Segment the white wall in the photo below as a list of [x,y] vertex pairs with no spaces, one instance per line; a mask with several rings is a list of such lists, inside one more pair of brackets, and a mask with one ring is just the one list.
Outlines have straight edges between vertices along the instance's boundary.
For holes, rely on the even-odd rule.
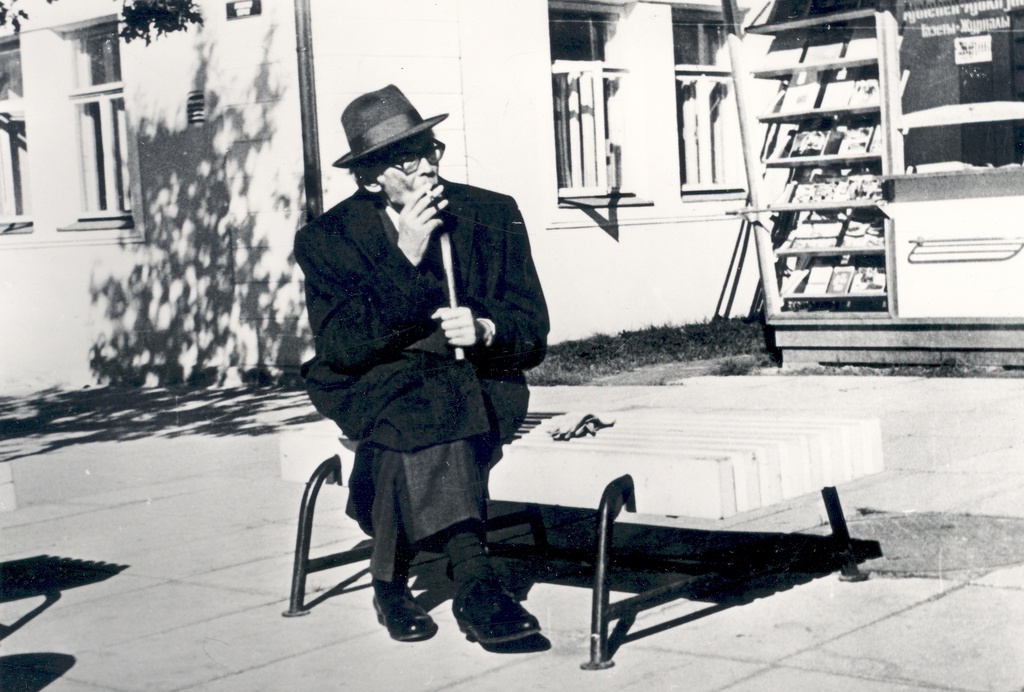
[[[609,223],[606,230],[584,211],[558,208],[551,107],[550,62],[546,0],[523,0],[513,3],[462,0],[459,6],[469,182],[512,194],[521,203],[551,313],[553,341],[649,326],[704,320],[714,315],[739,230],[739,222],[723,213],[738,203],[682,202],[679,192],[671,16],[667,4],[630,3],[609,47],[608,59],[631,70],[623,88],[629,90],[630,119],[624,166],[628,190],[653,203],[645,207],[591,210]],[[734,312],[746,315],[756,285],[757,271],[751,246]]]
[[[303,212],[301,148],[292,2],[264,2],[261,17],[226,22],[223,1],[202,0],[206,27],[122,49],[133,158],[135,237],[114,231],[66,233],[58,230],[79,217],[79,190],[74,112],[69,100],[70,44],[50,28],[112,16],[119,6],[106,0],[65,1],[53,5],[33,0],[22,41],[35,228],[31,235],[0,237],[0,388],[87,384],[143,372],[148,383],[189,376],[196,369],[245,369],[259,365],[295,365],[308,354],[311,343],[291,248]],[[711,317],[726,275],[739,224],[723,212],[737,203],[684,203],[679,199],[669,7],[658,3],[629,3],[615,39],[616,58],[630,66],[632,101],[627,173],[629,184],[650,206],[590,211],[559,208],[556,192],[546,0],[379,0],[373,3],[312,0],[315,66],[326,207],[354,191],[350,176],[329,164],[348,150],[338,119],[343,106],[360,93],[394,83],[405,91],[424,116],[451,113],[437,133],[449,146],[442,170],[444,176],[513,194],[524,211],[552,315],[554,340]],[[186,124],[185,99],[196,88],[207,94],[207,124]],[[756,274],[750,263],[735,309],[745,314]]]
[[[122,71],[132,153],[134,235],[113,231],[60,231],[81,216],[75,111],[67,95],[71,87],[71,45],[62,31],[115,15],[119,5],[105,0],[83,0],[49,6],[40,1],[25,5],[30,14],[21,38],[34,228],[30,235],[0,236],[0,381],[4,388],[88,384],[143,372],[148,383],[188,376],[196,369],[246,369],[261,363],[296,362],[309,337],[298,317],[303,314],[297,272],[289,258],[294,232],[301,219],[301,145],[296,87],[294,27],[291,3],[264,3],[263,16],[227,22],[223,2],[201,1],[206,25],[144,45],[140,40],[121,47]],[[207,99],[207,123],[188,126],[184,108],[190,90],[203,90]]]

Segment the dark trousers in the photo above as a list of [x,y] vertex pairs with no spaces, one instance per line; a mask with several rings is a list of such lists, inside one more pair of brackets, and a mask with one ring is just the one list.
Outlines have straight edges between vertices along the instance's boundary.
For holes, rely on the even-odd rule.
[[347,511],[374,540],[369,572],[375,580],[391,581],[405,569],[396,556],[409,555],[420,549],[439,550],[453,527],[475,523],[479,526],[485,519],[486,477],[497,448],[479,437],[431,446],[412,452],[399,452],[371,443],[360,444],[349,483],[350,492]]

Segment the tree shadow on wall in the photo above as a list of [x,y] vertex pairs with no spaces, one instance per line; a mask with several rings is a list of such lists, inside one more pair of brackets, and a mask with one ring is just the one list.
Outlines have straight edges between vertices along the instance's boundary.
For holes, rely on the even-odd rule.
[[222,380],[229,367],[261,373],[278,364],[296,364],[310,339],[299,319],[304,309],[298,295],[294,257],[271,263],[271,237],[260,226],[274,223],[280,246],[301,220],[301,180],[267,155],[274,136],[279,136],[274,115],[285,92],[271,71],[269,52],[275,35],[272,27],[266,36],[259,70],[240,105],[226,104],[208,89],[209,71],[214,62],[214,47],[207,42],[197,45],[199,60],[193,87],[207,96],[207,122],[176,129],[159,119],[141,118],[137,129],[142,193],[145,243],[125,249],[134,255],[134,267],[126,274],[94,277],[91,288],[92,303],[103,313],[103,326],[91,349],[90,366],[99,382],[136,385],[209,384]]

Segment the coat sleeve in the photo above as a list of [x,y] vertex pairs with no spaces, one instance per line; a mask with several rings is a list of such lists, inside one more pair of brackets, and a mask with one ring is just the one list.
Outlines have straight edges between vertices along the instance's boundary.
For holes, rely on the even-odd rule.
[[545,298],[532,256],[526,226],[517,205],[508,197],[508,203],[494,206],[495,213],[488,226],[490,276],[487,285],[486,295],[473,298],[477,303],[475,312],[492,320],[496,328],[495,338],[490,347],[476,347],[472,356],[485,372],[496,374],[515,372],[538,365],[545,357],[549,324],[549,320]]
[[361,375],[376,365],[399,358],[402,349],[432,333],[438,326],[429,316],[445,301],[443,291],[418,273],[413,266],[394,253],[383,252],[379,257],[366,257],[340,230],[340,220],[322,218],[296,235],[295,256],[304,274],[307,310],[314,339],[317,358],[336,372],[348,375]]

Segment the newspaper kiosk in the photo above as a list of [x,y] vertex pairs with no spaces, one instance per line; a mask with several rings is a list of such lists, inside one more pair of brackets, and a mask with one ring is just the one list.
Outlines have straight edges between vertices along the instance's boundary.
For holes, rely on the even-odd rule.
[[[786,362],[1024,364],[1024,129],[1024,0],[897,2],[894,6],[870,0],[777,0],[747,31],[770,38],[766,55],[750,75],[736,77],[744,102],[762,126],[746,126],[748,171],[755,188],[746,216],[755,229],[768,320]],[[765,83],[776,83],[771,98],[756,100]],[[746,49],[759,39],[748,36]]]

